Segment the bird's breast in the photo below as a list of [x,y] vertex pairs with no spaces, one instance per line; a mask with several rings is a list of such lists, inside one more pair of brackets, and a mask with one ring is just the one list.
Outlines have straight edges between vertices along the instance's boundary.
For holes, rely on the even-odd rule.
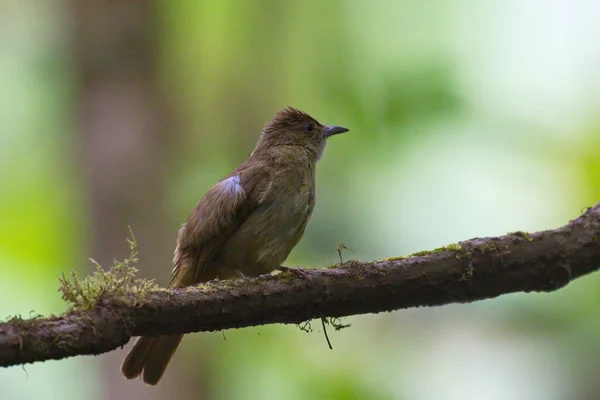
[[237,268],[245,275],[251,276],[267,273],[281,265],[301,238],[314,208],[315,194],[314,177],[310,175],[297,180],[282,180],[280,184],[275,183],[270,187],[264,202],[256,208],[244,223],[226,242],[216,262],[227,268]]
[[257,255],[258,260],[267,262],[271,259],[280,263],[285,260],[294,246],[299,242],[312,212],[314,205],[314,189],[312,185],[307,184],[300,187],[285,187],[279,188],[272,201],[264,205],[264,209],[258,210],[256,217],[260,221],[253,233],[257,238],[259,251]]

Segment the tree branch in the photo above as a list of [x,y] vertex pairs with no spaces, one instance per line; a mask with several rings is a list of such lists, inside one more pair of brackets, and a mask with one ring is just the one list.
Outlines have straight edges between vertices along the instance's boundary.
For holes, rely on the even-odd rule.
[[597,270],[600,266],[600,203],[570,223],[558,229],[529,234],[520,232],[498,237],[472,239],[429,252],[422,252],[408,257],[372,262],[349,261],[329,268],[305,270],[303,277],[287,272],[250,279],[210,282],[196,287],[176,290],[160,290],[149,292],[142,302],[135,304],[135,293],[122,295],[104,294],[94,309],[87,311],[71,311],[60,317],[24,319],[15,318],[0,325],[0,366],[7,366],[80,355],[95,355],[110,351],[126,344],[132,336],[212,331],[274,323],[298,323],[320,317],[336,317],[396,310],[405,308],[477,301],[515,292],[553,291],[563,287],[576,278]]

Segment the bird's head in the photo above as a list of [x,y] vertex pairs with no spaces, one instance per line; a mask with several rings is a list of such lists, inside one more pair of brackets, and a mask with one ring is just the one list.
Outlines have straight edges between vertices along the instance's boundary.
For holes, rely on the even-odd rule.
[[263,130],[258,144],[256,149],[274,149],[278,147],[297,148],[312,155],[317,159],[322,155],[324,149],[328,138],[334,135],[347,132],[347,128],[333,125],[329,126],[325,126],[306,113],[292,107],[288,107],[279,111],[271,121],[267,124]]

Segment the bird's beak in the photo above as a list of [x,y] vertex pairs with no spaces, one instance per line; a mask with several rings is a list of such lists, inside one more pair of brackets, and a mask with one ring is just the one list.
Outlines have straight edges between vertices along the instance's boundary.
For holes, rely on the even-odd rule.
[[350,130],[346,128],[341,126],[326,126],[324,131],[326,137],[329,137],[337,134],[344,133],[349,131]]

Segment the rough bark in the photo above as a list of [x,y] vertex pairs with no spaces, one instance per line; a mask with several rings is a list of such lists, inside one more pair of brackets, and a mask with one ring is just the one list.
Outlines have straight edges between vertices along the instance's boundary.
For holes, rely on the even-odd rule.
[[339,317],[368,313],[375,313],[413,307],[472,302],[515,292],[552,291],[562,288],[572,280],[597,270],[600,266],[600,203],[573,221],[557,229],[533,233],[518,232],[499,237],[472,239],[429,252],[418,253],[410,257],[371,262],[350,261],[327,268],[306,270],[301,275],[288,271],[275,275],[228,281],[215,281],[189,289],[150,292],[142,303],[130,305],[134,294],[118,297],[107,294],[92,311],[71,312],[59,317],[23,320],[17,319],[0,324],[0,365],[6,366],[87,354],[94,355],[110,351],[126,344],[132,336],[209,331],[274,323],[298,323],[320,317]]

